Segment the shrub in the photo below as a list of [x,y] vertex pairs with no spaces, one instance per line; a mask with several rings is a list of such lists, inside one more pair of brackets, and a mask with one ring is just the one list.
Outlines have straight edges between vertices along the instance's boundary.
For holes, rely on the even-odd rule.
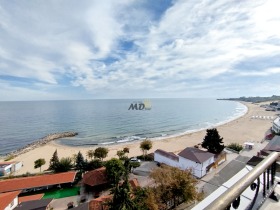
[[138,159],[146,161],[154,161],[154,159],[152,155],[149,154],[146,156],[143,155],[137,156],[137,160]]
[[4,159],[4,161],[8,161],[13,159],[17,156],[13,155],[10,155]]
[[227,144],[227,148],[229,148],[238,152],[240,152],[243,148],[244,147],[240,144],[236,143],[232,143],[228,145]]

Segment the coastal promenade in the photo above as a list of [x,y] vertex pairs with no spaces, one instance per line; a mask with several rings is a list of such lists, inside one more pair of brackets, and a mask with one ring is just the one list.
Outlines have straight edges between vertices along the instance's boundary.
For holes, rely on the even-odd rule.
[[[265,132],[271,127],[273,119],[253,119],[252,116],[269,116],[275,119],[276,115],[276,112],[271,112],[267,111],[258,104],[244,103],[248,108],[248,112],[243,116],[235,120],[217,127],[219,133],[223,139],[225,145],[234,142],[242,144],[249,141],[260,142],[263,140]],[[44,158],[46,160],[46,164],[42,166],[42,170],[46,170],[50,159],[55,150],[57,149],[59,158],[64,157],[71,157],[81,151],[85,158],[86,156],[86,152],[91,149],[94,149],[98,146],[84,147],[71,147],[57,144],[55,141],[51,141],[41,146],[37,147],[29,151],[19,155],[11,161],[22,161],[24,166],[22,168],[18,173],[21,174],[28,172],[34,173],[35,172],[39,172],[39,169],[34,169],[34,161],[40,158]],[[186,147],[195,145],[201,143],[207,131],[203,130],[197,132],[175,137],[158,140],[154,141],[152,149],[148,152],[153,152],[157,149],[162,149],[171,152],[178,153]],[[134,156],[142,154],[140,147],[140,142],[133,142],[131,143],[114,145],[106,146],[109,150],[107,159],[111,158],[116,156],[117,151],[127,146],[130,150],[129,156]]]

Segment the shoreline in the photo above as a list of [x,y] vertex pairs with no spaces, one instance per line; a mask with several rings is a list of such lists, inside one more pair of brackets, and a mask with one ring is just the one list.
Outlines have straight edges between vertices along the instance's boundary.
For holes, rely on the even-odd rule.
[[68,132],[54,133],[48,134],[48,135],[37,140],[24,146],[17,149],[16,150],[6,154],[2,157],[16,156],[15,157],[19,155],[23,154],[37,148],[47,144],[51,142],[52,141],[63,138],[68,137],[73,137],[79,134],[77,133],[79,132],[75,132],[67,131]]
[[244,106],[244,110],[246,110],[240,114],[242,115],[233,116],[226,120],[201,128],[188,130],[164,136],[161,136],[149,138],[148,137],[131,140],[120,140],[113,142],[97,143],[77,145],[69,145],[61,143],[57,141],[54,140],[56,140],[69,137],[73,137],[79,134],[77,133],[79,132],[72,132],[70,131],[58,133],[53,133],[49,134],[46,136],[36,140],[35,141],[17,149],[8,153],[1,155],[0,154],[0,159],[2,159],[6,158],[10,156],[17,156],[25,153],[38,147],[42,146],[51,142],[55,145],[58,146],[73,148],[100,147],[105,147],[119,145],[125,145],[129,144],[138,143],[146,139],[149,139],[154,142],[155,141],[160,141],[167,140],[171,138],[175,138],[180,137],[198,132],[205,131],[210,128],[218,127],[225,124],[229,123],[247,114],[249,109],[245,102],[239,101],[235,101],[240,104]]
[[[252,116],[267,116],[276,117],[277,112],[271,112],[265,111],[265,109],[260,107],[261,104],[244,103],[244,105],[248,107],[245,114],[229,122],[223,124],[216,127],[220,135],[223,139],[224,145],[228,145],[230,143],[237,143],[242,144],[247,141],[254,142],[260,142],[263,140],[265,133],[271,126],[273,120],[257,119],[253,119]],[[87,158],[86,154],[88,150],[91,150],[101,146],[109,149],[109,153],[105,161],[113,157],[117,157],[116,152],[126,147],[128,147],[130,151],[128,154],[129,157],[137,156],[142,154],[140,147],[140,141],[125,142],[120,144],[100,145],[81,147],[74,147],[58,144],[57,141],[51,141],[46,144],[29,151],[16,157],[11,161],[23,161],[24,167],[16,174],[23,174],[27,172],[38,172],[40,169],[34,169],[34,161],[40,158],[44,158],[46,160],[46,164],[42,166],[42,170],[47,170],[49,162],[55,150],[57,150],[59,158],[66,157],[72,157],[80,151],[86,159]],[[148,153],[152,153],[157,149],[161,149],[170,152],[177,153],[187,147],[192,147],[202,142],[206,133],[206,129],[174,137],[170,137],[158,140],[154,140],[152,148]]]
[[52,144],[59,146],[67,147],[72,148],[79,147],[77,148],[94,147],[108,147],[118,145],[126,145],[136,143],[138,143],[146,139],[148,139],[152,141],[153,142],[158,141],[167,140],[171,138],[175,138],[180,137],[191,134],[203,131],[206,131],[207,129],[214,128],[230,123],[244,116],[248,113],[249,109],[245,102],[239,101],[234,101],[244,106],[244,110],[241,114],[236,116],[234,115],[230,118],[228,119],[202,128],[194,129],[189,130],[177,133],[164,136],[155,137],[149,138],[148,137],[139,139],[131,140],[124,141],[120,140],[114,142],[96,143],[80,145],[68,145],[60,143],[56,141],[53,141]]
[[245,106],[245,110],[242,114],[224,121],[202,128],[194,129],[175,134],[160,137],[146,138],[129,141],[118,142],[118,141],[114,142],[102,143],[97,143],[81,145],[70,145],[62,144],[54,140],[57,140],[68,137],[73,137],[78,135],[78,132],[73,132],[69,131],[60,133],[54,133],[48,134],[48,135],[37,140],[11,152],[0,156],[0,160],[6,158],[10,156],[17,156],[25,153],[42,146],[46,144],[50,143],[56,146],[74,148],[100,147],[121,146],[129,145],[135,143],[139,143],[144,140],[149,138],[152,142],[157,141],[162,141],[174,138],[182,137],[186,135],[193,134],[199,132],[205,131],[208,129],[218,127],[225,124],[230,123],[240,118],[241,118],[247,114],[249,110],[249,107],[244,102],[240,101],[235,101]]
[[98,143],[82,145],[77,145],[73,146],[59,143],[60,142],[54,141],[50,142],[50,144],[51,144],[58,147],[67,148],[82,148],[80,149],[91,147],[97,148],[98,147],[104,147],[109,148],[115,146],[121,146],[125,147],[125,146],[133,144],[142,142],[143,140],[148,139],[152,141],[152,142],[169,140],[169,139],[185,137],[186,136],[205,131],[205,133],[207,129],[216,128],[218,129],[219,127],[235,121],[247,115],[249,111],[249,108],[247,103],[242,101],[235,101],[245,106],[245,110],[242,114],[225,121],[219,122],[210,126],[205,127],[203,128],[195,129],[175,134],[172,134],[168,136],[159,137],[147,138],[136,140],[121,142],[111,142],[98,144]]

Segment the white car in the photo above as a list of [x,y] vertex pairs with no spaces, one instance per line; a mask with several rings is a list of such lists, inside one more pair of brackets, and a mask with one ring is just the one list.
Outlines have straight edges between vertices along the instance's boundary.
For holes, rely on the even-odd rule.
[[141,160],[136,158],[137,157],[134,157],[129,160],[132,162],[141,162]]

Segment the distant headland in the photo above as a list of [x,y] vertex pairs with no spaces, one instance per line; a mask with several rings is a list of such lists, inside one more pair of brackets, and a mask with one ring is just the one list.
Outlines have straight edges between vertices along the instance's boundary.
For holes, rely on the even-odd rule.
[[269,97],[262,97],[258,96],[254,97],[244,97],[234,98],[230,98],[216,99],[219,100],[228,100],[239,101],[248,102],[257,103],[271,101],[276,101],[280,100],[280,96],[274,95],[273,95]]

